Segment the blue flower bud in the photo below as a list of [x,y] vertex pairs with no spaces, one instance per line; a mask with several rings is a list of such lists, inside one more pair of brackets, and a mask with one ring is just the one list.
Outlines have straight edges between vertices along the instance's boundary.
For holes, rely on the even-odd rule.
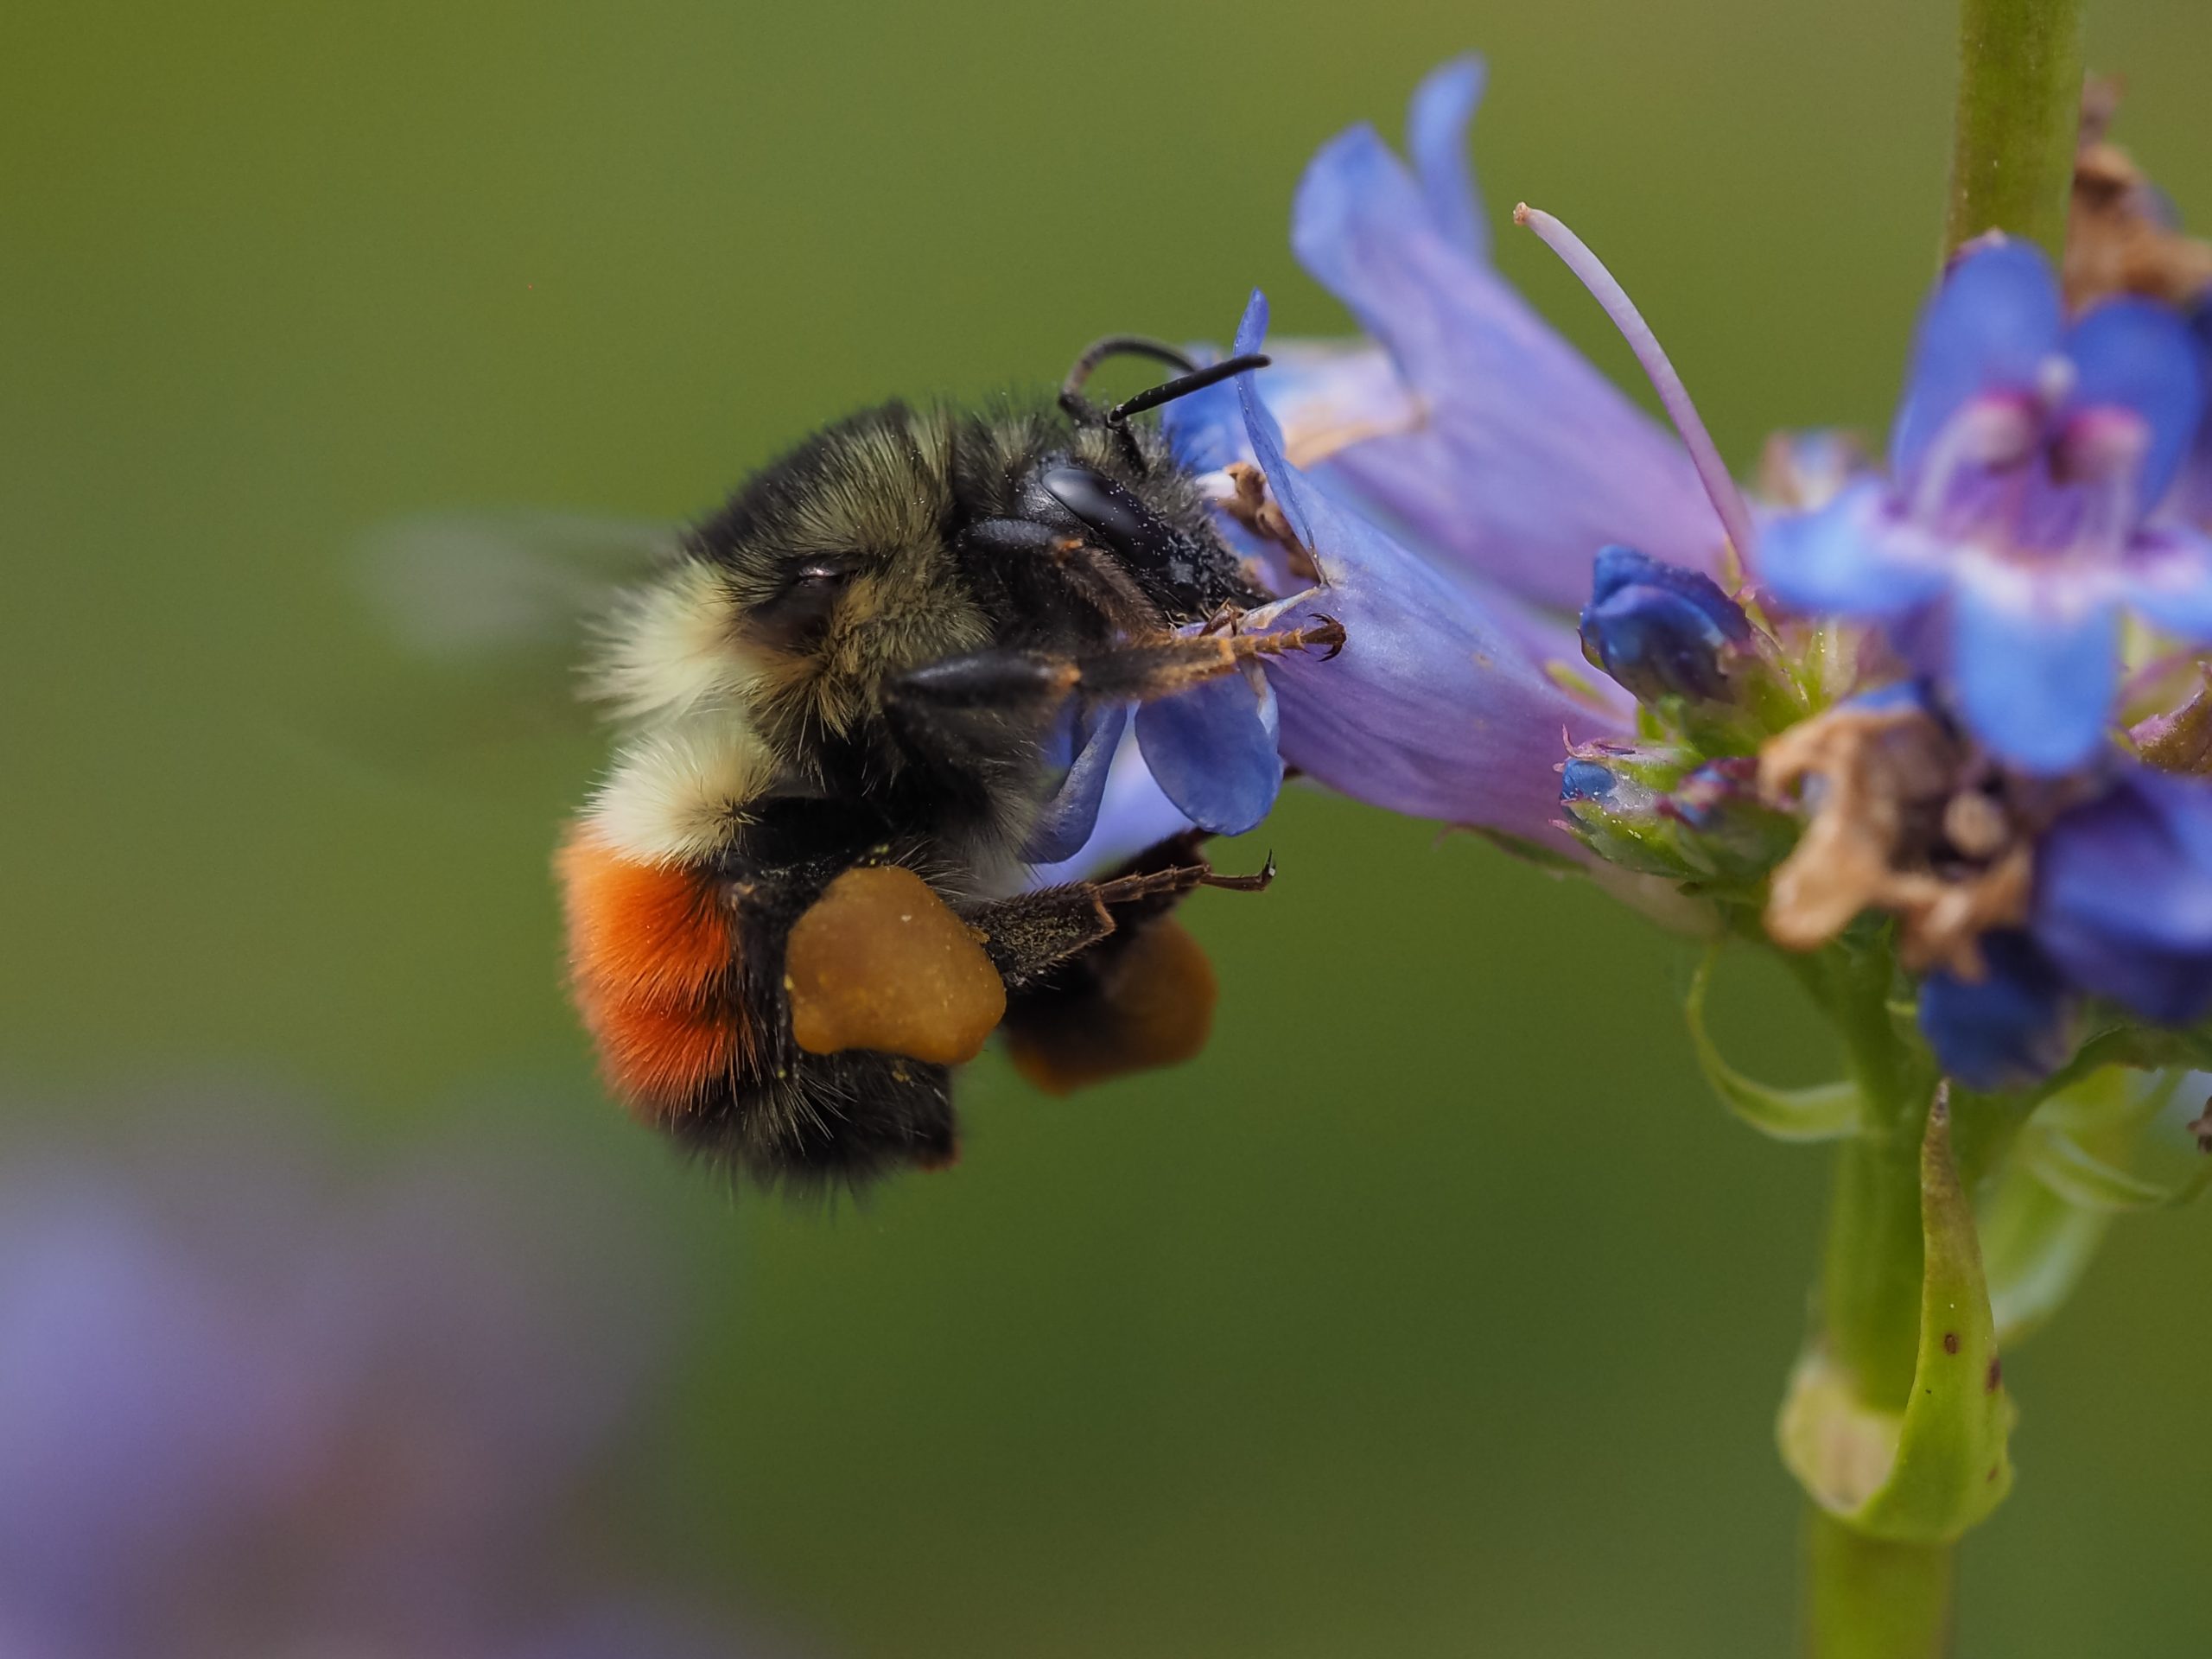
[[1710,577],[1652,559],[1624,546],[1608,546],[1595,556],[1592,601],[1580,614],[1580,637],[1586,658],[1643,702],[1674,696],[1701,702],[1729,700],[1730,689],[1724,652],[1751,646],[1754,632],[1745,613]]
[[1664,810],[1665,792],[1681,778],[1687,757],[1676,751],[1601,741],[1579,747],[1561,766],[1560,804],[1567,814],[1567,826],[1600,857],[1634,872],[1682,878],[1696,874],[1677,849],[1678,826]]

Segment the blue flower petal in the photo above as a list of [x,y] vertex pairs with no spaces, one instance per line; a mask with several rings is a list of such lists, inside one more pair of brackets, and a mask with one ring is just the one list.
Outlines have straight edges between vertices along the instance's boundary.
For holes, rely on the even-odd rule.
[[[1583,849],[1558,828],[1559,765],[1566,744],[1625,734],[1626,721],[1571,696],[1544,672],[1533,620],[1511,617],[1471,584],[1430,567],[1287,461],[1276,422],[1255,387],[1239,385],[1250,443],[1287,520],[1323,566],[1327,583],[1250,618],[1251,625],[1281,628],[1325,614],[1344,624],[1346,643],[1334,661],[1297,653],[1268,659],[1268,676],[1281,702],[1281,756],[1331,789],[1388,810],[1505,831],[1577,857]],[[1238,351],[1255,349],[1265,333],[1266,302],[1255,293],[1238,333]],[[1570,664],[1580,660],[1572,633],[1553,624],[1554,658]]]
[[1983,564],[1961,568],[1954,586],[1950,677],[1965,723],[1993,750],[2025,772],[2047,774],[2064,773],[2091,760],[2103,745],[2119,682],[2117,607],[2091,585],[2065,582],[2054,574]]
[[2212,1012],[2212,783],[2137,768],[2128,770],[2106,795],[2058,818],[2037,849],[2037,880],[2031,924],[2036,939],[2070,981],[2088,992],[2116,1001],[2145,1018],[2168,1024],[2189,1024]]
[[2024,932],[2007,931],[1988,934],[1980,941],[1988,971],[1980,982],[1970,982],[1945,972],[1931,973],[1923,984],[1919,1001],[1919,1024],[1947,1074],[1967,1088],[1987,1091],[2029,1086],[2050,1075],[2067,1060],[2072,1049],[2068,992],[2056,970]]
[[[1310,463],[1368,438],[1412,430],[1425,418],[1418,402],[1382,347],[1364,340],[1283,341],[1269,346],[1272,365],[1252,376],[1284,429],[1287,448]],[[1235,385],[1224,382],[1169,404],[1162,412],[1162,424],[1174,455],[1186,467],[1201,474],[1251,457]],[[1192,353],[1202,364],[1217,360],[1219,353],[1202,346]]]
[[1126,733],[1114,754],[1090,836],[1073,855],[1055,862],[1038,864],[1032,868],[1027,886],[1035,888],[1090,877],[1193,827],[1161,791],[1144,762],[1133,734]]
[[1904,615],[1939,594],[1945,584],[1942,550],[1931,548],[1919,533],[1889,512],[1887,488],[1878,480],[1866,480],[1850,486],[1826,506],[1813,512],[1780,515],[1767,522],[1758,550],[1760,583],[1783,607],[1802,614],[1834,613],[1851,617],[1891,619]]
[[1214,833],[1236,836],[1256,826],[1269,812],[1280,791],[1284,768],[1277,749],[1278,720],[1275,697],[1263,677],[1256,686],[1236,673],[1139,707],[1135,720],[1136,738],[1145,762],[1165,796],[1194,823]]
[[[1170,403],[1160,410],[1161,429],[1174,460],[1192,473],[1202,474],[1216,471],[1241,457],[1245,445],[1241,412],[1234,384],[1225,380]],[[1216,353],[1207,351],[1192,354],[1202,364],[1218,360]]]
[[1293,245],[1305,265],[1388,350],[1427,412],[1418,429],[1351,445],[1333,458],[1331,472],[1387,521],[1517,596],[1567,610],[1583,602],[1593,550],[1610,542],[1629,542],[1671,563],[1714,571],[1725,537],[1682,448],[1543,322],[1495,273],[1436,227],[1429,199],[1377,135],[1363,125],[1329,143],[1307,169],[1294,209]]
[[1061,784],[1034,819],[1020,855],[1024,861],[1034,863],[1053,862],[1072,856],[1090,839],[1109,771],[1129,715],[1127,704],[1115,703],[1079,711],[1065,745],[1072,753]]
[[2033,392],[2042,364],[2060,349],[2064,321],[2057,283],[2046,257],[2027,242],[2004,241],[1978,248],[1960,258],[1941,282],[1921,316],[1905,393],[1892,435],[1890,466],[1901,487],[1908,487],[1929,446],[1950,416],[1975,396],[1995,391]]
[[[2212,418],[2200,423],[2174,499],[2181,513],[2200,524],[2212,529]],[[2209,392],[2212,391],[2212,294],[2200,298],[2185,313],[2200,372],[2205,377]]]
[[2177,525],[2138,534],[2127,552],[2124,567],[2126,598],[2131,606],[2154,624],[2194,644],[2212,643],[2212,539]]
[[2113,405],[2126,409],[2145,423],[2151,438],[2138,478],[2136,501],[2139,513],[2145,513],[2163,499],[2179,470],[2204,413],[2205,392],[2190,331],[2181,317],[2169,308],[2142,298],[2125,297],[2101,303],[2082,317],[2068,335],[2067,350],[2077,371],[2069,410]]
[[1478,264],[1487,263],[1491,246],[1468,158],[1468,132],[1486,86],[1486,67],[1479,54],[1468,54],[1446,62],[1422,80],[1410,102],[1407,134],[1408,147],[1435,231],[1469,259]]

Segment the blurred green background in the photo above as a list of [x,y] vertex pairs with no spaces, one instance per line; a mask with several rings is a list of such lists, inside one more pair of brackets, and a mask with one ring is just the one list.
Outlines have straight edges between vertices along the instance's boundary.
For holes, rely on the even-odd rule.
[[[1048,381],[1096,333],[1222,335],[1258,283],[1287,334],[1344,327],[1286,251],[1288,193],[1312,149],[1355,118],[1395,128],[1416,78],[1468,46],[1492,60],[1476,157],[1494,223],[1521,196],[1567,216],[1637,293],[1738,462],[1783,423],[1884,424],[1939,223],[1950,83],[1948,8],[1569,0],[1550,6],[942,6],[33,4],[12,9],[0,63],[0,541],[7,553],[1,1077],[21,1110],[97,1128],[105,1101],[151,1076],[285,1082],[381,1139],[426,1138],[472,1092],[523,1096],[528,1132],[603,1161],[692,1266],[701,1324],[613,1483],[606,1544],[698,1598],[770,1609],[824,1652],[859,1655],[1737,1655],[1785,1650],[1799,1508],[1768,1428],[1798,1333],[1825,1179],[1821,1159],[1737,1129],[1694,1084],[1676,1010],[1688,955],[1586,887],[1542,877],[1470,839],[1297,793],[1262,832],[1284,874],[1265,901],[1205,899],[1190,913],[1224,971],[1218,1035],[1200,1063],[1059,1103],[1031,1096],[995,1058],[967,1078],[965,1163],[833,1212],[732,1198],[604,1104],[561,992],[547,848],[601,757],[581,728],[486,738],[475,697],[433,696],[364,609],[351,564],[365,532],[416,512],[527,505],[659,518],[693,514],[811,424],[877,397]],[[2064,1319],[2007,1366],[2023,1408],[2018,1494],[1965,1554],[1967,1655],[2202,1654],[2212,1449],[2201,1430],[2212,1231],[2186,1212],[2125,1224]],[[2199,0],[2095,7],[2091,59],[2130,79],[2120,132],[2200,223],[2212,222],[2212,20]],[[1743,1061],[1787,1081],[1823,1071],[1824,1039],[1780,982],[1744,961],[1726,975],[1719,1024]],[[1506,271],[1617,376],[1628,365],[1588,302],[1530,242],[1500,234]],[[319,735],[347,724],[471,758],[416,777]]]

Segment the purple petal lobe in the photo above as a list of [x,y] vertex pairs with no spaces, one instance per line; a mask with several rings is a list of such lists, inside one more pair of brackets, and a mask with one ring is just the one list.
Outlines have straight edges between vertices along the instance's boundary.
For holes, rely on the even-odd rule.
[[1929,446],[1952,414],[1974,397],[1991,392],[2034,393],[2043,364],[2060,349],[2063,323],[2059,289],[2047,258],[2031,244],[2007,240],[1976,249],[1958,260],[1937,286],[1920,320],[1908,385],[1891,439],[1891,474],[1908,488]]
[[1255,827],[1271,809],[1280,790],[1284,767],[1277,750],[1278,718],[1274,695],[1263,678],[1255,685],[1237,674],[1230,674],[1139,708],[1135,719],[1136,737],[1145,762],[1166,797],[1196,825],[1217,834],[1236,835]]
[[1072,716],[1074,726],[1070,734],[1072,756],[1059,786],[1039,810],[1020,855],[1031,863],[1053,862],[1073,856],[1091,836],[1111,766],[1129,714],[1125,703],[1083,709]]
[[1055,885],[1093,875],[1192,827],[1191,822],[1167,799],[1147,767],[1133,734],[1125,734],[1114,755],[1090,838],[1073,855],[1058,861],[1034,865],[1027,885],[1032,888]]
[[2212,1011],[2212,783],[2132,767],[2104,797],[2060,817],[2039,845],[2032,927],[2037,940],[2069,981],[2088,992],[2118,1001],[2145,1018],[2167,1024],[2191,1023]]
[[1936,595],[1945,584],[1946,550],[1889,511],[1886,488],[1877,480],[1853,484],[1826,506],[1814,512],[1779,515],[1766,524],[1759,546],[1760,583],[1783,606],[1802,615],[1831,613],[1853,617],[1892,618],[1905,614]]
[[1609,542],[1631,543],[1672,564],[1714,570],[1723,534],[1685,451],[1545,324],[1503,281],[1438,229],[1424,192],[1370,128],[1357,127],[1328,143],[1307,170],[1294,211],[1294,245],[1302,262],[1386,347],[1428,412],[1421,429],[1351,445],[1332,458],[1332,471],[1382,517],[1517,595],[1568,610],[1583,602],[1592,552]]
[[1490,249],[1467,153],[1469,130],[1485,87],[1486,67],[1480,55],[1468,54],[1448,61],[1425,77],[1414,95],[1408,114],[1407,143],[1436,233],[1475,264],[1487,263]]
[[1951,677],[1966,723],[1994,751],[2025,771],[2052,775],[2069,771],[2092,759],[2102,744],[2118,685],[2118,616],[2115,606],[2088,584],[2064,582],[1989,562],[1962,569],[1954,590]]
[[1942,972],[1930,974],[1923,985],[1919,1002],[1919,1022],[1946,1073],[1970,1090],[1995,1090],[2030,1086],[2059,1068],[2071,1053],[2069,997],[2056,972],[2025,933],[2009,931],[1986,935],[1981,942],[1988,972],[1977,982]]
[[2194,644],[2212,643],[2212,541],[2195,531],[2177,526],[2139,533],[2128,550],[2125,567],[2126,592],[2130,604],[2154,624]]
[[2141,419],[2148,431],[2148,446],[2137,476],[2135,500],[2139,513],[2146,512],[2164,497],[2177,474],[2203,414],[2204,389],[2190,330],[2180,316],[2165,306],[2133,297],[2112,300],[2092,309],[2074,326],[2066,346],[2077,375],[2068,407],[2079,410],[2116,405]]

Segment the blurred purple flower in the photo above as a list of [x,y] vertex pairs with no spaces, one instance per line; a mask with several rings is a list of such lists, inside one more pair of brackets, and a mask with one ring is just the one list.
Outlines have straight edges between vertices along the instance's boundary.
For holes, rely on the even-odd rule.
[[2028,245],[1998,242],[1968,252],[1941,281],[1922,319],[1908,385],[1892,435],[1889,479],[1857,482],[1818,512],[1783,516],[1769,523],[1758,552],[1761,579],[1779,601],[1796,610],[1885,620],[1918,664],[1950,689],[1963,721],[1993,751],[2027,772],[2062,773],[2090,760],[2103,741],[2120,681],[2120,616],[2126,607],[2191,642],[2212,642],[2212,543],[2181,526],[2148,527],[2145,519],[2171,486],[2205,404],[2202,378],[2185,327],[2176,313],[2148,301],[2120,298],[2096,306],[2069,324],[2048,260]]
[[363,1190],[340,1189],[263,1122],[232,1138],[196,1109],[195,1148],[147,1174],[73,1156],[12,1159],[0,1189],[0,1652],[45,1659],[148,1659],[277,1651],[465,1659],[551,1654],[644,1659],[705,1655],[700,1643],[658,1641],[654,1615],[594,1591],[556,1547],[589,1475],[665,1344],[667,1306],[632,1231],[576,1220],[607,1209],[603,1184],[564,1193],[553,1171],[455,1148]]
[[2071,1052],[2069,989],[2030,935],[2016,930],[1986,934],[1980,944],[1986,968],[1981,979],[1970,981],[1941,969],[1928,975],[1920,989],[1919,1025],[1948,1076],[1969,1089],[1989,1091],[2030,1086],[2064,1065]]
[[2212,1013],[2212,782],[2128,765],[2095,798],[2058,816],[2038,842],[2033,899],[2025,928],[1986,935],[1980,943],[1988,971],[1977,982],[1931,973],[1921,990],[1920,1017],[1923,1031],[1948,1071],[1971,1088],[1987,1090],[2023,1086],[2055,1071],[2072,1052],[2070,1012],[2082,996],[2104,998],[2144,1020],[2167,1026],[2188,1026]]
[[2212,782],[2130,766],[2105,794],[2058,817],[2040,843],[2031,931],[2066,979],[2086,993],[2114,1001],[2145,1019],[2168,1025],[2188,1024],[2212,1013]]

